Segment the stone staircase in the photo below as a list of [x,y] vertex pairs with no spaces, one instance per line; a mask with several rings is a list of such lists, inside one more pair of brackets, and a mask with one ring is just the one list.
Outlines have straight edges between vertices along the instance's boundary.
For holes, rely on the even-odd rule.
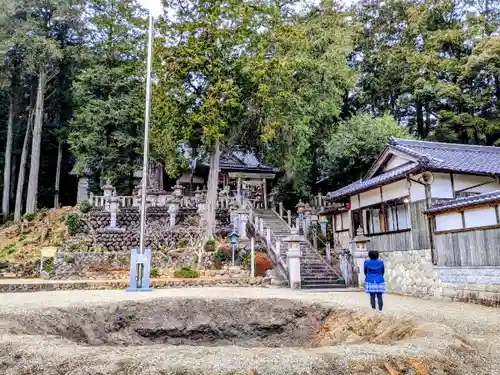
[[[304,289],[322,289],[345,288],[345,283],[312,246],[307,242],[301,244],[302,257],[301,260],[301,287]],[[258,209],[254,211],[254,215],[263,220],[264,224],[264,228],[269,228],[271,233],[271,241],[274,245],[278,241],[280,241],[280,254],[282,259],[286,262],[287,244],[282,240],[290,235],[290,228],[276,213],[271,210]]]

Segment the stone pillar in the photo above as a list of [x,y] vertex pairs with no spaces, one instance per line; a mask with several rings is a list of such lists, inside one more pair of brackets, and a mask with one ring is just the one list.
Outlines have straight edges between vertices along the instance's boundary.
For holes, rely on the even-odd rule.
[[170,201],[168,210],[170,217],[169,216],[170,222],[170,226],[175,226],[176,222],[176,218],[179,208],[179,201],[175,198],[174,198]]
[[289,282],[290,288],[295,289],[301,289],[301,280],[300,259],[302,255],[300,248],[300,243],[304,241],[304,237],[299,235],[294,230],[294,233],[288,237],[286,237],[283,241],[288,244],[287,258],[288,270]]
[[297,209],[298,215],[297,221],[296,223],[296,227],[300,234],[300,231],[303,227],[303,216],[305,205],[302,201],[303,200],[299,200],[298,204],[294,207]]
[[78,186],[77,199],[77,203],[89,200],[89,181],[87,177],[80,177],[78,181]]
[[364,262],[368,255],[367,243],[371,240],[365,236],[363,230],[360,226],[356,232],[356,236],[351,242],[354,248],[353,255],[355,267],[355,272],[357,272],[358,278],[358,285],[360,286],[364,285],[365,280],[364,269]]
[[264,205],[264,209],[267,209],[268,207],[267,187],[267,182],[265,178],[264,178],[262,182],[263,195]]
[[242,240],[248,240],[247,232],[246,229],[249,215],[247,210],[241,209],[237,212],[239,219],[239,227],[238,231],[239,237]]
[[229,205],[230,215],[230,220],[233,227],[233,228],[239,232],[239,223],[238,225],[239,214],[237,208],[237,206],[235,201],[231,201]]
[[117,215],[119,208],[119,198],[114,194],[109,198],[110,210],[110,223],[109,228],[114,230],[117,226]]

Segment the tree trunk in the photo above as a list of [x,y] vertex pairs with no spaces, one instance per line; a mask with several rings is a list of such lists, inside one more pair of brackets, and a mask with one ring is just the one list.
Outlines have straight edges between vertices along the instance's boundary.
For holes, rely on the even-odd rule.
[[33,120],[33,110],[34,109],[30,108],[28,116],[28,120],[24,139],[23,144],[19,166],[19,171],[17,183],[16,194],[15,206],[14,219],[18,223],[21,219],[22,208],[24,189],[24,185],[26,166],[28,156],[29,148],[29,143],[31,135]]
[[11,171],[12,165],[12,155],[13,133],[14,104],[14,98],[11,96],[10,100],[8,120],[7,136],[5,152],[4,176],[4,180],[2,200],[2,212],[4,223],[7,219],[9,214],[10,186]]
[[424,126],[423,110],[422,103],[418,102],[416,102],[416,112],[417,130],[417,134],[422,137],[425,137]]
[[27,195],[26,206],[26,212],[32,213],[36,212],[37,204],[38,184],[39,174],[42,132],[44,112],[44,97],[46,82],[46,72],[41,71],[39,75],[39,79],[37,92],[35,116],[31,151],[31,160]]
[[59,208],[60,192],[60,182],[61,170],[63,151],[63,146],[62,141],[59,141],[58,148],[58,152],[56,168],[55,185],[54,206],[55,209]]
[[220,141],[216,139],[214,151],[211,152],[210,157],[210,167],[207,191],[207,205],[205,215],[206,235],[207,239],[213,239],[215,236],[216,216],[217,198],[217,191],[219,175],[220,146]]

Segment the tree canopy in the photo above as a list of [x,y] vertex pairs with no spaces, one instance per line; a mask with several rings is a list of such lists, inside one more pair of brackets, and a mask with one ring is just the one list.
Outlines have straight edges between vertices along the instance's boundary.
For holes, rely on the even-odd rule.
[[[362,0],[344,8],[331,1],[310,2],[305,0],[164,0],[165,13],[156,23],[153,82],[152,155],[164,164],[171,177],[179,176],[189,165],[180,152],[179,143],[190,145],[200,159],[206,155],[214,162],[218,151],[237,148],[251,150],[267,163],[281,168],[286,172],[277,185],[279,192],[293,200],[314,190],[317,180],[327,177],[333,181],[330,189],[361,177],[389,135],[452,142],[491,145],[500,144],[500,124],[498,104],[500,100],[500,5],[498,0],[436,0],[430,3],[413,0]],[[144,109],[146,13],[135,0],[11,0],[0,3],[0,157],[3,218],[15,212],[17,217],[40,206],[74,204],[77,176],[89,175],[92,191],[97,193],[105,179],[112,179],[120,193],[130,194],[141,161]]]

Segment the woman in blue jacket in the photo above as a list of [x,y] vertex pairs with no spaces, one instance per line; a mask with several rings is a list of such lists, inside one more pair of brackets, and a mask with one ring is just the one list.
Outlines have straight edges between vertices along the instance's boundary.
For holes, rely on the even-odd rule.
[[384,262],[379,259],[379,253],[373,250],[368,252],[369,259],[366,259],[364,263],[365,285],[365,289],[366,293],[370,294],[370,300],[372,309],[376,309],[376,297],[378,304],[378,310],[382,312],[383,304],[383,300],[382,296],[385,292],[384,275]]

